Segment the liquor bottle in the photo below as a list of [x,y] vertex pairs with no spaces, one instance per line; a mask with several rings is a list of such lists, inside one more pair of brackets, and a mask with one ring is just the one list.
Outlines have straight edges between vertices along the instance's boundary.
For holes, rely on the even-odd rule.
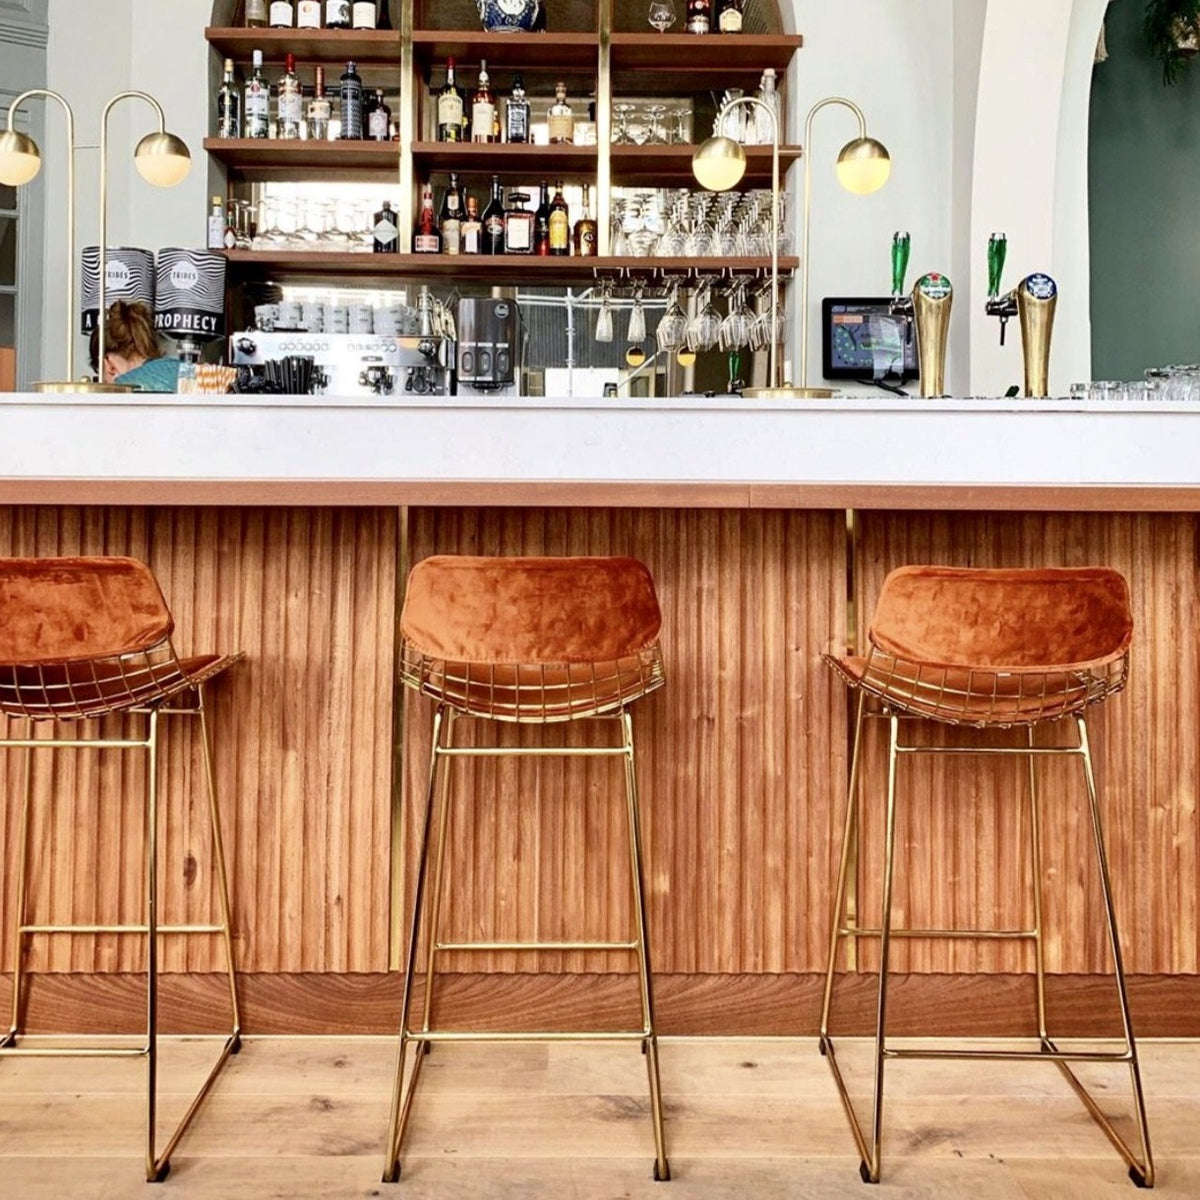
[[509,204],[504,213],[504,253],[509,254],[532,254],[534,250],[534,215],[525,207],[529,199],[528,193],[514,192],[509,195]]
[[325,91],[325,69],[319,64],[315,69],[314,93],[307,107],[308,132],[310,139],[321,141],[328,140],[332,109],[332,104]]
[[496,120],[495,100],[491,88],[485,60],[481,60],[477,87],[473,98],[471,114],[471,141],[477,143],[495,141],[494,131]]
[[555,100],[548,109],[548,134],[550,143],[572,143],[574,135],[574,119],[573,112],[566,100],[566,82],[558,81],[555,86]]
[[717,0],[716,13],[717,29],[723,33],[740,33],[743,28],[743,12],[746,0]]
[[352,27],[356,29],[377,29],[377,6],[375,0],[353,0],[352,7]]
[[584,257],[596,256],[598,252],[598,230],[597,223],[591,215],[590,206],[590,186],[583,184],[582,214],[575,225],[573,233],[574,251],[577,256]]
[[755,107],[753,117],[753,127],[757,144],[771,145],[776,134],[782,142],[782,126],[780,122],[781,111],[779,101],[779,94],[776,89],[776,71],[772,68],[765,68],[762,74],[756,96],[771,110],[774,119],[760,108]]
[[385,30],[389,31],[393,29],[390,13],[390,0],[379,0],[376,22],[376,28],[380,30]]
[[237,222],[238,205],[236,201],[231,201],[227,207],[222,242],[222,248],[226,250],[236,249],[238,244]]
[[245,7],[245,17],[244,22],[245,26],[259,28],[267,26],[268,22],[268,11],[267,0],[246,0]]
[[295,14],[293,0],[271,0],[269,11],[269,23],[271,27],[293,27],[295,23]]
[[350,28],[351,21],[350,0],[325,0],[325,26],[330,29],[345,29]]
[[363,136],[363,87],[362,80],[357,71],[356,62],[350,61],[340,79],[341,124],[340,135],[341,140],[361,140]]
[[466,199],[466,215],[461,226],[461,253],[465,255],[476,255],[483,253],[483,227],[479,216],[477,200],[474,196],[468,195]]
[[297,27],[303,29],[321,29],[321,0],[298,0],[297,7]]
[[375,89],[368,108],[366,126],[366,135],[369,140],[388,141],[390,137],[391,109],[386,103],[383,89]]
[[217,136],[221,138],[240,138],[242,134],[242,107],[241,94],[235,83],[234,76],[234,62],[230,59],[224,59],[224,78],[217,95]]
[[438,254],[442,248],[442,239],[438,229],[434,210],[432,184],[426,181],[423,188],[421,206],[414,233],[412,248],[413,253],[423,253]]
[[373,228],[373,249],[375,253],[393,253],[399,250],[397,214],[392,210],[390,202],[385,200],[380,211],[375,214],[375,220]]
[[505,124],[505,141],[509,143],[525,143],[529,142],[530,118],[530,105],[526,95],[522,74],[514,74],[511,93],[506,101]]
[[550,256],[565,256],[570,254],[571,231],[568,206],[562,193],[563,182],[559,180],[556,184],[556,190],[550,205],[549,231],[550,235]]
[[455,63],[452,57],[447,59],[447,70],[446,81],[437,97],[437,140],[444,142],[460,142],[463,136],[463,97],[456,85],[455,76]]
[[262,71],[263,56],[262,51],[257,49],[252,52],[252,73],[246,82],[244,93],[245,137],[256,139],[264,139],[269,137],[270,129],[270,89]]
[[443,193],[441,206],[438,216],[438,224],[442,239],[443,253],[450,255],[458,255],[461,251],[463,208],[462,197],[457,173],[451,172],[448,186]]
[[276,114],[277,138],[291,140],[299,139],[303,113],[302,92],[300,83],[295,71],[295,56],[288,52],[285,57],[285,69],[276,86]]
[[207,233],[206,240],[207,248],[211,250],[223,249],[225,221],[224,206],[220,195],[214,195],[212,199],[212,207],[207,220]]
[[498,176],[492,175],[492,195],[482,215],[483,235],[482,253],[487,254],[498,255],[505,253],[504,238],[504,208],[501,196],[501,188]]
[[548,256],[550,252],[550,199],[547,181],[542,180],[540,184],[539,204],[534,217],[534,253],[539,256]]
[[686,28],[688,32],[699,34],[705,34],[710,31],[711,23],[711,0],[687,0],[687,7]]

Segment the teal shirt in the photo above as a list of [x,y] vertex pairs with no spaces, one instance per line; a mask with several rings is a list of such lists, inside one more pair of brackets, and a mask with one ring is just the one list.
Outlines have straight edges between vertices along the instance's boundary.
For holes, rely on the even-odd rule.
[[140,391],[163,393],[174,393],[177,389],[179,366],[179,360],[171,357],[162,357],[151,359],[117,377],[114,382],[131,386]]

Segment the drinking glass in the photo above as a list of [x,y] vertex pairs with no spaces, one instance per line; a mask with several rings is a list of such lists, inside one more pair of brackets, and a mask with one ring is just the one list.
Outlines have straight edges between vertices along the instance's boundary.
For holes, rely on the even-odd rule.
[[728,313],[721,324],[719,334],[719,344],[721,349],[731,351],[740,349],[748,345],[755,318],[746,301],[744,282],[737,282],[728,295]]
[[597,316],[594,337],[595,342],[611,343],[613,339],[613,317],[611,305],[611,286],[606,280],[601,289],[601,303]]
[[635,293],[633,305],[630,311],[627,335],[627,341],[632,344],[642,345],[646,338],[645,315],[643,305],[642,289],[638,287]]
[[612,136],[611,143],[615,145],[637,145],[636,141],[629,129],[629,118],[635,112],[636,106],[630,103],[613,103],[613,112],[617,119],[618,125]]
[[648,130],[642,144],[649,145],[664,145],[669,143],[662,125],[662,119],[667,111],[666,105],[659,103],[647,105],[646,114],[649,120]]
[[691,138],[689,124],[692,114],[691,106],[684,106],[670,111],[670,115],[672,123],[670,134],[670,141],[674,144],[691,144]]
[[703,351],[712,349],[717,346],[720,334],[721,318],[712,303],[711,287],[706,284],[697,299],[698,310],[689,323],[686,338],[686,346],[693,351]]
[[652,0],[649,6],[648,15],[648,23],[661,33],[664,32],[674,24],[677,18],[677,13],[671,0]]
[[688,318],[679,303],[679,286],[676,282],[671,288],[666,309],[656,328],[655,336],[659,349],[664,352],[676,350],[684,344],[688,327]]

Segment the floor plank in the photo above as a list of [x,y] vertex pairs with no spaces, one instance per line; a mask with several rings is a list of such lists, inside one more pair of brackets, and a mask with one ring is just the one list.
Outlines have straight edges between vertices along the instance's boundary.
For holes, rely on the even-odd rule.
[[[408,1138],[401,1185],[379,1183],[395,1051],[393,1038],[248,1038],[177,1151],[163,1200],[387,1200],[615,1200],[715,1200],[744,1195],[767,1200],[865,1197],[851,1140],[826,1066],[811,1039],[666,1039],[660,1051],[673,1181],[667,1188],[651,1181],[652,1145],[643,1058],[630,1046],[574,1044],[438,1046],[427,1063]],[[883,1185],[871,1197],[1007,1200],[1088,1200],[1133,1195],[1121,1163],[1051,1065],[909,1061],[889,1064]],[[132,1060],[38,1059],[0,1061],[0,1193],[15,1200],[148,1200],[139,1165],[144,1063]],[[1200,1196],[1200,1042],[1143,1042],[1141,1046],[1160,1197]],[[214,1051],[211,1040],[178,1037],[162,1047],[163,1122],[182,1110]],[[1127,1072],[1122,1068],[1090,1068],[1107,1111],[1128,1113]],[[870,1044],[847,1040],[838,1049],[864,1110],[870,1073]]]

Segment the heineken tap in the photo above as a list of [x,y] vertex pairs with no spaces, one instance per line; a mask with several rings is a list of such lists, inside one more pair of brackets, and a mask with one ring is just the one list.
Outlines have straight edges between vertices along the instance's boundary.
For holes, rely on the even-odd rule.
[[915,284],[911,295],[903,295],[910,250],[910,235],[904,231],[894,234],[892,250],[892,299],[889,307],[892,314],[910,317],[915,326],[922,398],[936,398],[945,394],[945,364],[953,290],[948,278],[941,273],[932,272],[922,275]]
[[1034,273],[1027,276],[1014,288],[1004,295],[1000,295],[1000,283],[1006,258],[1007,242],[1006,234],[991,234],[988,246],[988,295],[985,312],[1000,319],[1000,344],[1004,344],[1007,321],[1016,315],[1020,322],[1024,371],[1025,396],[1039,398],[1048,396],[1048,372],[1053,325],[1057,301],[1057,284],[1045,273]]

